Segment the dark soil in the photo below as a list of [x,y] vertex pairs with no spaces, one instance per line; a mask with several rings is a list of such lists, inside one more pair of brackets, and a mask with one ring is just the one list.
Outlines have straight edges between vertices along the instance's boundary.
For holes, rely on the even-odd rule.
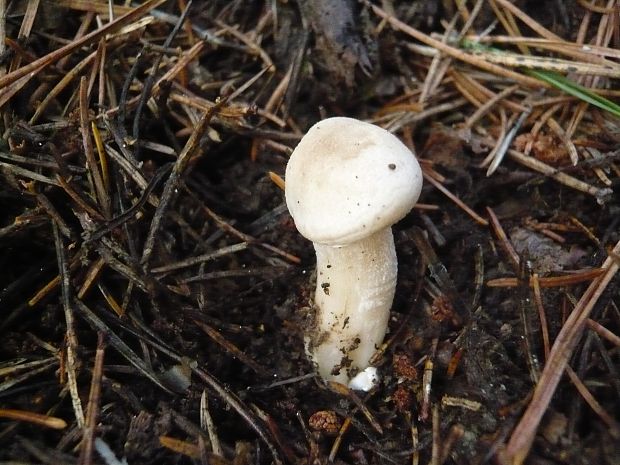
[[[410,49],[413,38],[394,30],[361,4],[342,0],[194,1],[185,24],[170,44],[163,44],[179,19],[179,2],[167,2],[158,10],[173,15],[171,24],[158,19],[118,39],[109,37],[101,76],[98,59],[84,67],[33,123],[33,112],[53,87],[101,42],[88,43],[41,71],[13,95],[0,94],[4,127],[0,160],[0,462],[5,463],[115,463],[112,454],[130,464],[321,464],[331,459],[338,464],[480,464],[501,462],[501,452],[526,406],[546,359],[539,310],[544,308],[551,344],[590,281],[543,289],[540,308],[529,283],[531,275],[559,276],[600,266],[620,238],[617,153],[619,120],[591,107],[575,134],[582,147],[594,147],[611,186],[606,187],[586,160],[573,167],[556,139],[537,149],[542,160],[606,192],[604,199],[573,189],[507,158],[490,178],[479,164],[489,151],[481,139],[499,137],[500,110],[480,121],[487,134],[461,132],[462,124],[477,108],[469,102],[399,125],[397,133],[423,160],[422,166],[444,176],[443,185],[485,219],[491,208],[520,258],[520,267],[512,262],[493,227],[482,225],[428,182],[423,189],[419,207],[394,227],[400,272],[386,347],[377,359],[382,382],[368,394],[329,387],[315,376],[303,350],[303,330],[313,288],[313,245],[299,235],[285,207],[283,191],[268,177],[270,172],[283,176],[288,156],[306,128],[323,117],[339,115],[371,120],[385,126],[397,121],[394,104],[415,104],[432,59]],[[545,414],[526,464],[620,464],[620,346],[586,328],[570,358],[570,366],[602,410],[595,412],[566,375]],[[41,1],[30,35],[17,39],[28,2],[10,2],[6,24],[5,70],[19,57],[22,67],[73,40],[87,13]],[[574,41],[585,12],[578,2],[515,2],[523,11],[566,40]],[[381,2],[401,20],[431,35],[458,12],[454,1]],[[107,151],[107,169],[103,197],[99,194],[85,155],[81,125],[87,117],[96,122]],[[610,282],[589,316],[619,337],[618,277]],[[206,30],[208,35],[200,55],[171,80],[152,88],[153,63],[159,63],[155,81],[174,66]],[[427,110],[463,98],[450,71],[424,105]],[[65,420],[62,430],[5,416],[8,408]],[[496,17],[486,1],[472,29],[482,33]],[[92,82],[87,114],[79,113],[80,76]],[[565,127],[579,104],[571,100],[556,116]],[[516,277],[516,287],[489,287],[489,280]],[[218,440],[209,435],[206,417],[210,415]],[[530,119],[518,134],[528,134],[536,119]],[[524,88],[514,103],[537,91]],[[85,414],[85,429],[78,421],[80,407]],[[98,451],[106,445],[111,450],[106,459]],[[289,85],[277,88],[290,70]],[[478,72],[472,67],[460,67],[459,73]],[[187,152],[192,132],[196,149]]]

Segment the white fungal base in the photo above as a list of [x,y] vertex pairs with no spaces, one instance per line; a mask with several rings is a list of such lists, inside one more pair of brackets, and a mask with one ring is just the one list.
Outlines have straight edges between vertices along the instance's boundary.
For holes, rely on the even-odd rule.
[[375,233],[368,237],[341,247],[330,246],[314,243],[317,259],[317,278],[315,298],[316,315],[315,324],[306,340],[306,350],[324,379],[348,384],[350,376],[369,367],[369,360],[385,336],[396,285],[397,263],[391,227]]
[[376,367],[370,366],[356,375],[349,381],[348,387],[353,390],[361,391],[366,392],[370,391],[373,387],[379,383],[379,376]]

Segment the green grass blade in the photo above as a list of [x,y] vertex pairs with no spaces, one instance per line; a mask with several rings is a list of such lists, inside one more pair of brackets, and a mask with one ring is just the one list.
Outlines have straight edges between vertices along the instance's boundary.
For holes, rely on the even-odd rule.
[[557,73],[547,71],[527,69],[526,73],[549,84],[566,93],[598,107],[620,118],[620,106],[613,102],[601,96]]

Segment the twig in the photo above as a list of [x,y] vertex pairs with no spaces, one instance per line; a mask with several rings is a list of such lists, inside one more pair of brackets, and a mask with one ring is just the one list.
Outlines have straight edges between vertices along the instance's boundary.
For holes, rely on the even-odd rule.
[[24,365],[30,370],[23,374],[10,373],[12,376],[0,384],[0,393],[5,392],[15,386],[16,386],[29,379],[37,376],[46,371],[57,367],[59,363],[56,357],[52,359],[46,359],[41,361],[42,366],[28,365]]
[[480,43],[484,44],[491,43],[514,45],[522,44],[539,49],[554,51],[570,57],[574,57],[576,52],[582,51],[586,52],[589,57],[601,57],[620,58],[620,51],[610,47],[605,47],[592,44],[585,45],[578,40],[575,42],[568,42],[563,40],[557,41],[539,37],[518,37],[502,35],[484,36],[472,34],[466,36],[465,39],[474,43]]
[[589,328],[615,345],[620,348],[620,337],[609,330],[599,323],[593,320],[588,318],[586,322]]
[[[422,382],[422,397],[420,411],[418,417],[419,421],[426,422],[428,419],[429,413],[429,409],[431,406],[431,398],[432,386],[434,371],[434,362],[436,354],[438,342],[438,338],[433,338],[430,352],[425,358]],[[435,409],[433,407],[433,415]]]
[[490,219],[491,226],[500,243],[501,248],[502,248],[510,260],[513,268],[516,270],[519,270],[520,258],[508,238],[502,226],[494,212],[490,207],[486,207],[487,213]]
[[550,31],[528,16],[519,9],[513,4],[506,0],[493,0],[498,3],[508,11],[516,16],[541,36],[549,40],[563,42],[563,39]]
[[175,195],[183,173],[189,161],[198,149],[200,145],[200,141],[208,128],[212,118],[221,106],[225,105],[226,99],[221,99],[211,108],[204,113],[195,128],[182,151],[179,155],[172,169],[172,171],[167,181],[150,225],[143,249],[141,261],[141,265],[145,271],[147,270],[151,255],[154,249],[155,241],[163,218]]
[[575,386],[582,397],[590,407],[609,428],[609,433],[615,440],[620,440],[620,424],[608,413],[604,409],[587,388],[570,366],[566,366],[566,372],[574,386]]
[[[230,234],[249,244],[256,244],[280,256],[293,263],[297,264],[301,263],[301,259],[298,257],[270,244],[262,242],[247,234],[239,230],[227,222],[203,203],[202,208],[209,217],[213,219],[220,228]],[[186,191],[191,195],[195,195],[185,186]]]
[[62,429],[66,428],[67,424],[63,419],[33,412],[14,409],[6,409],[0,408],[0,418],[10,419],[10,420],[26,422],[53,429]]
[[548,359],[550,351],[550,341],[547,321],[545,309],[543,303],[541,291],[540,281],[537,273],[533,273],[530,280],[532,284],[534,299],[538,312],[543,342],[543,347],[545,359]]
[[350,416],[346,416],[336,438],[333,443],[328,457],[329,463],[333,463],[336,455],[344,438],[345,433],[349,430],[352,420]]
[[482,117],[492,108],[497,104],[517,90],[520,87],[517,85],[513,85],[496,94],[488,100],[475,111],[466,121],[463,128],[470,128]]
[[82,405],[78,390],[77,381],[77,364],[76,353],[78,346],[77,335],[76,337],[73,307],[71,304],[72,293],[69,272],[69,267],[66,260],[65,250],[60,231],[55,222],[52,222],[53,232],[56,250],[62,296],[62,303],[64,311],[66,328],[66,371],[68,379],[68,385],[71,396],[76,423],[80,428],[84,427],[85,421]]
[[453,424],[450,428],[445,438],[442,443],[442,451],[441,449],[439,464],[442,465],[447,461],[454,446],[463,436],[465,432],[463,425],[459,424]]
[[194,319],[194,323],[216,343],[229,352],[231,356],[237,359],[257,373],[263,376],[269,376],[268,370],[259,364],[235,345],[223,337],[217,330],[206,324],[198,320]]
[[271,452],[273,460],[276,465],[283,465],[278,448],[269,436],[265,432],[254,416],[244,403],[235,395],[204,370],[196,368],[193,368],[194,373],[198,375],[207,385],[217,393],[219,397],[225,401],[229,405],[240,415],[265,443]]
[[104,353],[105,350],[103,333],[99,332],[94,364],[92,374],[89,397],[86,414],[86,422],[83,431],[80,454],[78,461],[78,465],[88,465],[92,464],[92,460],[95,431],[100,407],[101,385],[101,381],[103,373]]
[[101,257],[91,264],[83,280],[82,285],[77,294],[78,299],[83,299],[90,289],[92,285],[98,277],[105,264],[105,260]]
[[[23,39],[29,37],[36,17],[40,2],[40,0],[31,0],[27,2],[26,10],[23,17],[18,34],[18,39]],[[19,67],[21,63],[21,55],[15,55],[9,67],[9,72],[11,72]]]
[[454,58],[485,70],[494,74],[508,78],[520,83],[525,86],[536,88],[547,87],[547,85],[536,79],[506,69],[500,66],[492,64],[480,59],[472,54],[467,53],[461,50],[441,42],[404,23],[396,18],[390,15],[384,10],[373,4],[368,0],[360,0],[366,5],[371,8],[376,15],[388,21],[394,29],[399,30],[424,43],[441,51]]
[[164,177],[169,171],[171,166],[168,164],[161,167],[146,186],[142,195],[138,201],[116,217],[107,222],[107,223],[96,230],[91,232],[86,230],[83,235],[86,242],[90,242],[95,241],[111,231],[117,228],[133,218],[149,199],[152,193]]
[[200,420],[201,428],[207,431],[211,444],[211,449],[214,455],[223,457],[223,452],[216,429],[215,425],[209,411],[207,391],[203,389],[200,404]]
[[[6,0],[0,0],[0,55],[4,55],[6,46],[5,42],[6,36],[6,22],[7,8],[7,4]],[[0,70],[0,74],[5,74],[6,70],[4,66]]]
[[58,181],[40,174],[36,172],[10,164],[11,163],[0,162],[0,168],[4,168],[18,176],[22,176],[28,179],[30,179],[55,186],[59,186],[60,185]]
[[439,407],[436,403],[432,407],[432,445],[431,454],[430,465],[440,465],[441,461],[441,435],[440,430],[441,428],[439,412]]
[[547,122],[547,123],[550,128],[562,142],[565,146],[569,154],[573,166],[577,165],[579,159],[576,147],[567,134],[553,117],[550,117]]
[[411,461],[411,465],[419,465],[419,452],[418,447],[419,449],[418,429],[414,419],[411,415],[407,415],[410,421],[411,427],[410,427],[412,443],[412,447],[413,451]]
[[493,158],[485,175],[489,176],[493,174],[503,160],[508,148],[512,143],[522,125],[530,113],[530,109],[526,109],[526,111],[522,112],[514,124],[502,139]]
[[[588,270],[580,271],[563,276],[541,277],[538,278],[539,284],[541,288],[561,287],[578,284],[582,282],[590,281],[602,275],[606,271],[600,267]],[[519,283],[517,278],[498,278],[487,281],[486,285],[489,287],[517,287]],[[534,285],[530,279],[530,286]]]
[[507,154],[514,160],[559,182],[569,187],[591,195],[596,198],[599,203],[604,203],[613,194],[613,190],[608,188],[598,188],[578,179],[564,173],[540,161],[533,157],[524,154],[518,151],[510,149]]
[[598,300],[607,286],[618,270],[619,264],[612,254],[620,255],[620,243],[619,241],[601,267],[607,271],[593,281],[584,293],[562,328],[555,341],[539,381],[536,386],[531,400],[524,414],[514,430],[506,447],[506,456],[516,465],[521,465],[527,456],[535,436],[537,428],[557,387],[571,355],[582,335],[585,323]]
[[[383,430],[380,424],[366,405],[365,402],[367,398],[363,400],[352,390],[345,385],[334,381],[327,381],[327,387],[332,391],[336,393],[347,397],[355,404],[356,408],[360,410],[373,429],[380,434],[383,434]],[[372,395],[372,390],[368,395]]]
[[39,118],[47,108],[52,101],[68,86],[70,82],[78,76],[95,58],[97,52],[93,52],[83,59],[67,73],[63,77],[45,96],[43,100],[38,104],[33,115],[29,120],[29,124],[33,125],[37,122]]
[[151,269],[151,273],[164,273],[180,269],[189,267],[209,261],[213,260],[217,258],[245,250],[249,247],[247,242],[242,242],[240,243],[226,246],[212,252],[193,257],[173,263]]
[[[441,53],[437,53],[433,58],[427,72],[418,101],[423,104],[426,103],[439,86],[450,66],[452,59],[443,57]],[[458,15],[455,15],[446,28],[441,38],[442,43],[447,43],[449,38],[458,19]]]
[[83,146],[87,162],[87,167],[94,183],[95,195],[99,202],[103,211],[103,216],[109,219],[110,213],[110,200],[97,162],[94,155],[94,149],[92,140],[90,136],[90,125],[88,107],[88,86],[86,76],[81,76],[79,93],[80,115],[80,128],[82,135]]
[[483,218],[475,212],[457,197],[453,194],[440,183],[430,176],[423,172],[424,179],[435,187],[441,192],[445,195],[462,209],[473,219],[479,224],[483,226],[488,226],[488,221]]
[[108,34],[114,32],[145,14],[152,9],[162,4],[168,0],[147,0],[147,1],[121,17],[67,45],[40,58],[0,78],[0,90],[15,82],[19,79],[28,75],[28,79],[34,76],[39,71],[66,56],[78,49],[93,43]]
[[[155,83],[155,80],[159,66],[163,57],[163,54],[159,53],[153,62],[151,67],[151,71],[144,84],[136,110],[134,115],[132,136],[134,141],[140,141],[140,121],[142,117],[142,112],[147,101],[151,96],[151,92]],[[168,48],[178,33],[185,20],[191,8],[193,0],[189,0],[186,6],[174,27],[165,40],[163,46],[164,48]],[[136,144],[134,147],[134,157],[140,161],[140,145]]]
[[273,62],[269,56],[264,50],[264,49],[250,39],[247,35],[228,25],[222,22],[221,20],[215,19],[214,22],[216,24],[225,31],[245,44],[252,53],[259,56],[264,63],[266,68],[275,71],[275,68]]
[[528,288],[528,282],[531,275],[530,263],[526,260],[522,260],[519,265],[518,275],[519,285],[517,291],[517,303],[519,318],[521,324],[522,330],[519,341],[526,359],[529,374],[531,381],[535,384],[539,381],[541,370],[539,358],[536,354],[536,348],[534,343],[533,324],[533,308],[531,300],[531,294]]
[[457,99],[433,106],[418,113],[404,112],[402,116],[398,118],[387,126],[384,128],[392,132],[396,132],[405,126],[425,120],[439,114],[446,112],[450,112],[466,104],[467,100],[463,98],[457,98]]
[[110,345],[119,352],[122,356],[142,374],[165,392],[169,394],[172,393],[159,379],[149,366],[117,335],[89,308],[80,299],[74,299],[73,301],[78,312],[95,331],[99,332],[103,332],[108,340]]

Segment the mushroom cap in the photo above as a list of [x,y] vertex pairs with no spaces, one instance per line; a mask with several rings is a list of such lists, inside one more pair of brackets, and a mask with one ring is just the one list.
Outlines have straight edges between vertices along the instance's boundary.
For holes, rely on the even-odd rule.
[[285,182],[285,195],[288,208],[300,233],[311,241],[328,245],[339,246],[361,239],[395,223],[404,217],[416,203],[422,187],[422,173],[414,154],[394,135],[378,126],[350,118],[334,117],[320,121],[311,127],[294,150],[286,167]]

